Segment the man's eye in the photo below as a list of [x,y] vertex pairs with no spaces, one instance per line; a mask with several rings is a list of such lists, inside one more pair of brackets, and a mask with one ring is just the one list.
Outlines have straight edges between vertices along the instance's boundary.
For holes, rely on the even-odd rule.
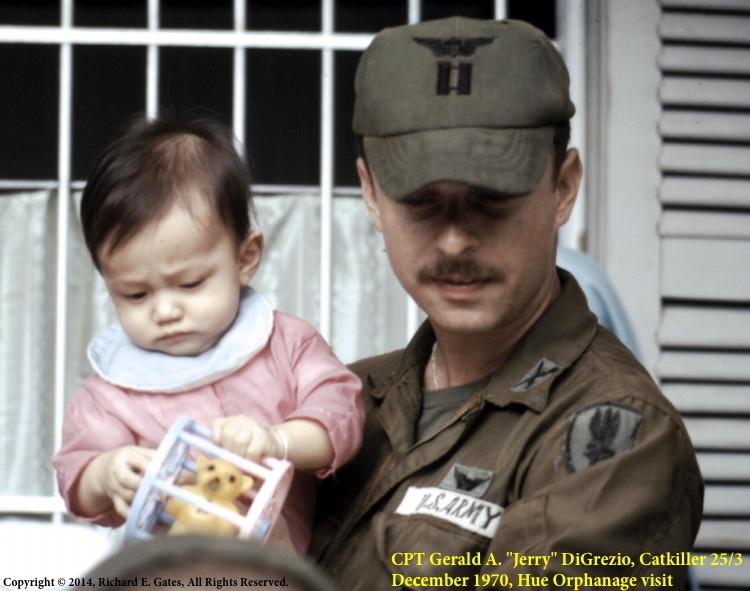
[[501,205],[506,204],[510,200],[509,196],[498,193],[481,193],[474,196],[475,200],[481,203],[484,203],[488,205]]
[[510,205],[513,201],[513,197],[508,195],[496,193],[483,193],[473,196],[473,202],[478,211],[484,212],[488,214],[493,214],[498,215],[507,212]]
[[402,201],[405,206],[416,212],[422,212],[429,211],[438,206],[438,201],[428,196],[423,197],[415,196]]

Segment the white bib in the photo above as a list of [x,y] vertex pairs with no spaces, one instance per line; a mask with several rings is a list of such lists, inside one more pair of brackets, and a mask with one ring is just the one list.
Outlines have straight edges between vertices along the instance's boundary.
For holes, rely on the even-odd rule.
[[238,314],[233,324],[215,345],[197,356],[174,356],[141,348],[132,343],[118,322],[111,325],[96,336],[90,343],[87,351],[88,357],[95,371],[102,379],[121,388],[160,393],[176,393],[192,389],[213,382],[234,372],[243,366],[266,346],[273,327],[273,311],[266,298],[249,287],[243,287]]

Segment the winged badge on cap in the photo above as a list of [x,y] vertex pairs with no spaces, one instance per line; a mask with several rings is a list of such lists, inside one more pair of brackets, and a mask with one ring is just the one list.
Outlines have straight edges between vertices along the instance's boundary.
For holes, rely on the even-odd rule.
[[477,48],[492,43],[495,39],[491,37],[468,38],[462,39],[456,37],[452,37],[448,39],[430,38],[421,38],[415,37],[414,40],[419,44],[430,49],[436,57],[440,57],[449,56],[453,58],[460,56],[469,56],[473,55]]

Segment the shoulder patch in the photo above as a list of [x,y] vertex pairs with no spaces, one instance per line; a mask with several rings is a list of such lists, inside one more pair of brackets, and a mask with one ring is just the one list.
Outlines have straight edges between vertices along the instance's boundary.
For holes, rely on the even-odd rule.
[[628,451],[633,447],[636,435],[643,418],[641,414],[628,407],[612,403],[601,403],[586,407],[577,411],[571,421],[565,446],[567,465],[570,472],[575,472]]

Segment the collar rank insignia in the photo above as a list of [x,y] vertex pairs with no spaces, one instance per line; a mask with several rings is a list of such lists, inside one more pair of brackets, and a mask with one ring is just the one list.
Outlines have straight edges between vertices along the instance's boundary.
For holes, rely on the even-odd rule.
[[485,494],[493,478],[493,474],[491,471],[463,465],[455,462],[440,484],[440,488],[456,491],[471,495],[480,498]]
[[511,391],[518,392],[526,391],[544,381],[553,374],[557,372],[560,368],[557,364],[550,360],[543,357],[526,373],[516,385],[511,388]]
[[566,445],[566,458],[569,471],[574,472],[611,458],[628,451],[633,447],[638,430],[643,418],[641,414],[630,408],[612,403],[590,405],[576,412],[569,427]]

